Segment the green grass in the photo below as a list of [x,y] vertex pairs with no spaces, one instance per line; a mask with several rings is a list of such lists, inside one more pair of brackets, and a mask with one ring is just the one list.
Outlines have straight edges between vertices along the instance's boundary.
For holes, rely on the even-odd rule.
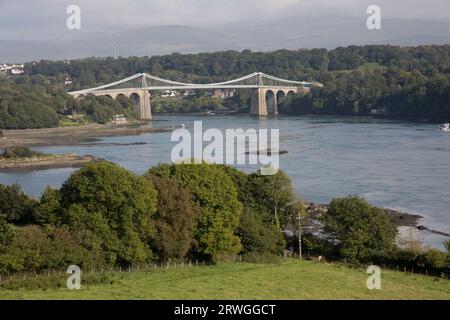
[[0,299],[275,299],[439,299],[450,299],[450,281],[426,276],[386,270],[382,270],[382,288],[378,290],[369,290],[366,286],[367,275],[363,269],[354,269],[333,264],[321,264],[310,261],[285,260],[280,266],[245,263],[218,264],[214,266],[155,270],[147,272],[116,273],[112,275],[112,283],[85,285],[79,290],[69,290],[64,288],[40,290],[0,290]]

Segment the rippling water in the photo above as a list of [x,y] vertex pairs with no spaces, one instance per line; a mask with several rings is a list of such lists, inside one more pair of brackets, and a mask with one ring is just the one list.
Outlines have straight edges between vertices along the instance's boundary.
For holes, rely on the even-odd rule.
[[[358,195],[377,205],[419,214],[424,216],[424,225],[434,229],[450,233],[450,134],[437,130],[437,125],[364,118],[309,116],[268,118],[263,120],[248,116],[225,116],[203,117],[170,115],[164,116],[157,116],[151,126],[156,127],[179,126],[184,123],[187,129],[192,129],[194,120],[202,120],[204,129],[211,128],[280,128],[280,149],[289,152],[280,156],[280,167],[291,176],[296,192],[306,200],[322,203],[329,202],[332,198],[350,195]],[[144,173],[148,168],[161,162],[170,162],[170,153],[175,143],[170,142],[170,131],[132,136],[102,138],[99,143],[71,146],[40,147],[36,149],[50,153],[63,153],[70,152],[95,155],[117,163],[137,173]],[[0,182],[4,184],[20,183],[26,192],[37,197],[47,185],[58,187],[75,169],[51,169],[49,170],[13,173],[0,173]],[[424,233],[425,242],[441,248],[443,237]],[[134,143],[145,142],[139,145],[112,145],[112,143]],[[244,171],[252,171],[255,167],[241,166]]]

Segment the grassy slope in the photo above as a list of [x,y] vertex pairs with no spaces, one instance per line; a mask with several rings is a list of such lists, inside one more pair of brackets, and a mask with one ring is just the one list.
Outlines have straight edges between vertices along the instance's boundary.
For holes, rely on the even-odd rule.
[[243,263],[221,264],[216,266],[152,271],[115,274],[113,284],[100,284],[82,287],[81,290],[55,289],[29,291],[20,289],[15,291],[7,290],[0,291],[0,299],[188,299],[450,299],[450,281],[441,279],[386,270],[382,270],[382,290],[368,290],[366,286],[367,275],[363,269],[350,269],[346,267],[330,264],[320,264],[309,261],[301,262],[290,260],[279,266]]

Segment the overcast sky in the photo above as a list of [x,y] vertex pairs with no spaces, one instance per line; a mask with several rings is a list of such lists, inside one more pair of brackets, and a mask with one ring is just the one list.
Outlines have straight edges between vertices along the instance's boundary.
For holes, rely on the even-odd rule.
[[67,33],[65,22],[68,16],[65,9],[72,4],[78,5],[82,11],[82,28],[78,35],[82,35],[96,31],[119,30],[158,25],[169,25],[216,26],[223,24],[251,19],[272,19],[305,14],[332,14],[364,17],[369,4],[378,4],[381,8],[383,18],[449,19],[450,13],[450,0],[292,0],[68,0],[0,0],[0,40],[11,39],[46,39],[57,38]]

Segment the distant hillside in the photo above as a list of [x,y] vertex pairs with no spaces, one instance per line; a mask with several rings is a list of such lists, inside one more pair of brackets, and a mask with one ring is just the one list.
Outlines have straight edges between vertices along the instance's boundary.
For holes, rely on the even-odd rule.
[[72,59],[93,56],[113,56],[115,46],[117,54],[124,57],[166,54],[174,52],[187,53],[207,52],[234,49],[238,50],[247,49],[269,51],[281,48],[291,49],[306,48],[334,48],[339,46],[373,44],[387,44],[407,46],[413,46],[425,44],[450,44],[450,20],[440,20],[382,19],[382,30],[368,31],[364,17],[359,18],[325,15],[304,15],[281,20],[253,20],[211,28],[203,28],[187,26],[156,26],[133,30],[76,33],[73,37],[41,41],[16,40],[0,41],[0,61],[5,62],[21,62],[44,59],[54,60],[67,58]]

